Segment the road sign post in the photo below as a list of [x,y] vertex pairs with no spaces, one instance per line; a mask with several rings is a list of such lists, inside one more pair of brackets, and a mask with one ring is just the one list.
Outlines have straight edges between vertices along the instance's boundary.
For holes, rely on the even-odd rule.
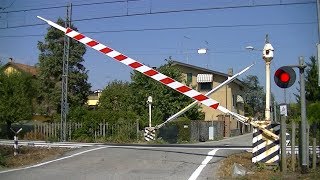
[[14,134],[14,156],[18,155],[18,132],[19,134],[22,130],[22,129],[21,127],[18,131],[14,131],[11,127],[11,131],[14,132],[15,136]]
[[281,171],[284,173],[288,172],[287,171],[286,154],[286,125],[287,109],[287,105],[285,104],[281,104],[280,107],[281,122],[280,123],[281,135],[280,139],[281,143]]

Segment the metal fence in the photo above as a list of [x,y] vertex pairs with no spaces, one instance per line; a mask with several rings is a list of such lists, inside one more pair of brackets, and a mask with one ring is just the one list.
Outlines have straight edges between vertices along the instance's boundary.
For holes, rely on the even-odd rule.
[[213,127],[213,140],[222,139],[224,135],[224,121],[202,121],[198,120],[200,121],[191,121],[191,141],[205,141],[209,140],[209,127]]
[[[134,123],[116,123],[112,124],[107,122],[95,124],[95,125],[80,123],[73,122],[67,123],[67,130],[68,130],[67,134],[68,140],[73,140],[76,133],[82,133],[95,139],[98,137],[108,137],[117,135],[121,134],[134,133],[138,137],[139,129],[139,125],[138,121]],[[26,139],[44,139],[42,140],[51,139],[59,139],[60,135],[61,123],[34,123],[32,132],[26,133]]]

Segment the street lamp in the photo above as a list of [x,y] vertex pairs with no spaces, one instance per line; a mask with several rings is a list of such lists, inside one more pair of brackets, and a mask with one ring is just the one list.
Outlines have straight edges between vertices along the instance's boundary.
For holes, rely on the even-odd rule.
[[198,54],[207,54],[208,49],[206,48],[202,48],[198,49]]

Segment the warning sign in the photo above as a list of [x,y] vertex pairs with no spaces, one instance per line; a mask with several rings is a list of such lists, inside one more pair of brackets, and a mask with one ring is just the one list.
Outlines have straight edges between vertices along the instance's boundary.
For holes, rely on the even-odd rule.
[[280,105],[280,115],[288,116],[287,115],[287,106],[285,103],[284,105]]

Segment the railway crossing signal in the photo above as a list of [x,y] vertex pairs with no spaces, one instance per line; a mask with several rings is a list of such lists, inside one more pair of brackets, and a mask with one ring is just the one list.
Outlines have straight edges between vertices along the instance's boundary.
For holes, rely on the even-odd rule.
[[296,74],[292,67],[288,66],[284,66],[282,67],[281,67],[277,70],[276,71],[274,75],[274,80],[277,86],[281,88],[287,88],[291,87],[294,83],[296,79]]

